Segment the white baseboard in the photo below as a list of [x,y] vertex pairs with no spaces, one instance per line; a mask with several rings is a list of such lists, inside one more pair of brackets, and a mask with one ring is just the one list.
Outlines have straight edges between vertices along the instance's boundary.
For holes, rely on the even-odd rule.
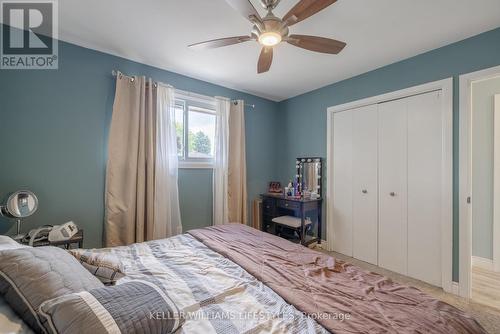
[[472,260],[471,262],[472,266],[476,266],[483,269],[491,271],[495,270],[494,269],[493,260],[485,258],[474,256],[472,256]]

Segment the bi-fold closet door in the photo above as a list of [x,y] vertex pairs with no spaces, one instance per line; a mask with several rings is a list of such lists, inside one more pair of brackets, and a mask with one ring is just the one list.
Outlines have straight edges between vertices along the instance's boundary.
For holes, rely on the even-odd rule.
[[380,135],[378,140],[379,158],[379,210],[378,214],[379,228],[379,249],[378,266],[406,275],[407,261],[407,164],[407,130],[408,120],[407,116],[406,99],[401,99],[378,105],[379,116],[378,125]]
[[333,191],[334,209],[333,216],[335,233],[334,234],[334,251],[351,256],[370,263],[377,264],[378,240],[378,219],[377,215],[378,209],[377,138],[378,134],[377,121],[378,117],[377,104],[344,112],[334,114],[334,153],[333,170],[334,176]]
[[377,264],[378,242],[378,221],[377,217],[378,205],[378,189],[377,168],[378,160],[377,147],[378,129],[376,125],[378,117],[376,105],[361,108],[352,113],[353,121],[353,129],[352,133],[353,181],[352,185],[353,191],[352,203],[353,207],[352,219],[353,231],[353,257],[373,264]]
[[436,91],[406,98],[368,106],[334,114],[333,141],[333,203],[334,250],[372,264],[440,286],[441,282],[441,240],[443,137],[442,129],[441,92]]
[[377,105],[379,117],[379,168],[379,249],[378,266],[422,280],[437,286],[442,286],[442,243],[442,194],[444,146],[441,91],[435,91]]

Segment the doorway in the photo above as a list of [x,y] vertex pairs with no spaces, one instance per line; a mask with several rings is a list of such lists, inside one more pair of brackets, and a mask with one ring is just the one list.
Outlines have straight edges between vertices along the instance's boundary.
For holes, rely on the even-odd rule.
[[460,77],[460,234],[460,275],[459,279],[460,295],[482,304],[500,309],[500,67],[493,68],[464,75]]

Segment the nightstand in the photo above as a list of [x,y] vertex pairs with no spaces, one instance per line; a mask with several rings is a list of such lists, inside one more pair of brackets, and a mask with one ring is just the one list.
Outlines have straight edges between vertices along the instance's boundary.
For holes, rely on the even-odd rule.
[[[38,241],[33,244],[33,247],[49,246],[53,246],[62,247],[66,249],[70,249],[72,244],[77,244],[77,248],[83,248],[83,238],[84,234],[82,229],[79,229],[78,231],[71,239],[63,241],[53,242],[47,241],[49,240]],[[26,245],[29,243],[21,243]]]

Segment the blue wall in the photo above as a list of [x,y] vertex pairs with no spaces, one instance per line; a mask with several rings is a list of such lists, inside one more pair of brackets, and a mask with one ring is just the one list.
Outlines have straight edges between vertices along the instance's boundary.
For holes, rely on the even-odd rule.
[[[85,247],[101,247],[104,208],[103,199],[108,131],[114,98],[115,80],[110,73],[114,68],[128,74],[149,76],[156,80],[171,84],[180,89],[212,96],[218,95],[236,99],[243,99],[248,103],[257,105],[255,109],[246,109],[247,156],[247,170],[249,201],[265,190],[268,181],[277,177],[277,168],[274,158],[274,135],[278,119],[278,107],[277,103],[208,83],[67,43],[59,42],[59,70],[24,71],[0,70],[0,141],[2,148],[0,163],[0,200],[4,200],[8,193],[21,188],[31,189],[39,196],[40,207],[37,213],[25,221],[22,227],[24,231],[45,224],[59,224],[72,219],[85,230]],[[212,217],[212,170],[187,170],[181,170],[179,180],[182,215],[184,230],[211,225]],[[14,233],[14,228],[10,221],[0,217],[0,233]]]
[[500,28],[417,56],[319,89],[282,102],[280,106],[283,134],[283,148],[279,158],[280,164],[279,171],[282,181],[286,181],[294,175],[294,158],[301,156],[319,156],[326,157],[326,132],[327,126],[326,111],[328,107],[345,103],[450,77],[454,77],[454,227],[453,252],[454,256],[453,279],[458,282],[458,160],[458,141],[459,137],[458,128],[458,75],[498,65],[500,64]]

